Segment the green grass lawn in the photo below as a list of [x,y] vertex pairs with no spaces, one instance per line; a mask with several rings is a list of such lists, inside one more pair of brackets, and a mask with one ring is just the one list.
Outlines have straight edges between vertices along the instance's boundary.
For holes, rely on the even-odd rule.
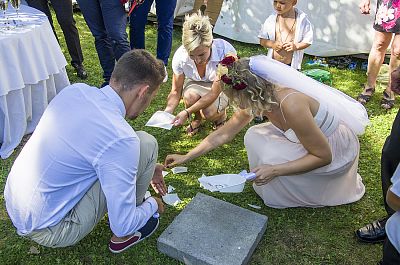
[[[250,264],[375,264],[381,257],[382,245],[369,245],[360,243],[355,239],[354,231],[365,223],[376,219],[385,215],[382,201],[380,175],[380,154],[385,138],[389,134],[392,122],[398,110],[398,101],[395,109],[388,111],[381,110],[379,103],[383,89],[379,86],[368,107],[371,123],[364,135],[360,137],[361,149],[359,171],[366,186],[366,195],[358,202],[348,205],[315,209],[301,208],[277,210],[263,206],[261,210],[250,209],[269,217],[267,231],[253,254]],[[263,205],[261,200],[255,193],[250,184],[246,184],[244,192],[237,194],[210,193],[200,188],[197,179],[204,173],[209,175],[223,173],[233,173],[248,168],[246,152],[243,143],[244,130],[232,143],[225,145],[214,151],[187,164],[189,173],[176,175],[169,174],[166,178],[167,184],[173,185],[183,202],[176,208],[168,206],[156,233],[145,241],[121,254],[116,255],[109,252],[107,244],[112,234],[105,219],[83,240],[75,246],[61,249],[53,249],[45,248],[18,236],[7,215],[4,204],[3,190],[8,173],[21,147],[9,158],[0,162],[0,264],[161,264],[181,264],[156,250],[156,239],[199,191],[242,207],[249,208],[248,204]],[[167,96],[170,90],[172,70],[168,69],[170,77],[168,83],[163,84],[155,100],[142,116],[130,124],[137,130],[146,130],[157,138],[160,150],[159,162],[163,162],[166,155],[175,152],[184,153],[198,144],[211,130],[211,125],[193,138],[187,136],[183,128],[167,131],[160,129],[144,127],[145,123],[155,111],[164,109]],[[87,83],[98,87],[102,82],[102,73],[94,46],[94,41],[80,13],[76,13],[76,18],[80,31],[81,41],[85,59],[84,64],[89,75]],[[366,80],[365,72],[359,70],[353,71],[330,68],[334,86],[353,97],[359,93],[361,84]],[[232,41],[240,56],[244,57],[266,52],[257,45],[250,45]],[[149,25],[146,30],[147,46],[148,50],[155,54],[157,30],[155,25]],[[181,42],[181,28],[174,29],[173,47],[171,57]],[[71,83],[80,82],[71,66],[66,66]],[[58,33],[63,51],[68,61],[71,61],[61,33],[58,26]]]

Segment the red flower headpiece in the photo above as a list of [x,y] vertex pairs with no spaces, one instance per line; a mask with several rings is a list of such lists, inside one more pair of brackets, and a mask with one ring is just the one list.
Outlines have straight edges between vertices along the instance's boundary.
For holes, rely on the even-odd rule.
[[242,90],[246,88],[247,84],[243,81],[233,74],[229,74],[230,68],[231,70],[233,63],[240,57],[234,57],[236,56],[229,55],[224,58],[219,64],[219,70],[221,77],[220,76],[221,81],[228,85],[231,85],[233,89],[238,90]]
[[223,66],[230,67],[236,60],[237,59],[233,56],[227,56],[219,63]]

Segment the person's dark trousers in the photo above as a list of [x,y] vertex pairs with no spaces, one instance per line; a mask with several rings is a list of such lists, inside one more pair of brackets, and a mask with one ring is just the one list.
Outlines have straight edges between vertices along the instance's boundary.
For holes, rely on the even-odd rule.
[[[157,58],[163,61],[166,66],[170,55],[172,44],[172,35],[173,29],[174,11],[176,6],[177,0],[155,0],[156,4],[156,12],[158,24],[157,54]],[[152,4],[154,0],[145,0],[141,5],[135,8],[130,17],[130,44],[132,49],[145,49],[145,26],[147,22],[147,17]]]
[[85,20],[91,32],[95,39],[95,45],[98,55],[100,63],[104,73],[103,74],[105,81],[109,81],[115,64],[115,60],[117,60],[126,52],[130,50],[126,29],[127,21],[127,17],[124,6],[121,4],[120,0],[78,0],[78,3]]
[[384,243],[383,250],[383,257],[382,261],[380,261],[379,265],[399,265],[400,263],[400,255],[396,248],[394,247],[388,238],[386,238]]
[[[73,17],[73,8],[71,0],[50,0],[58,21],[63,32],[69,53],[71,57],[71,64],[82,65],[83,59],[82,49],[81,48],[78,30],[76,26],[76,23]],[[27,0],[28,5],[41,11],[46,14],[53,29],[53,32],[58,40],[53,24],[53,22],[48,3],[48,0]]]
[[394,173],[400,161],[400,110],[397,114],[392,126],[391,133],[387,138],[384,145],[382,150],[381,165],[381,171],[382,189],[384,201],[385,208],[389,216],[393,214],[395,211],[389,207],[386,201],[386,196],[388,189],[392,183],[390,180]]

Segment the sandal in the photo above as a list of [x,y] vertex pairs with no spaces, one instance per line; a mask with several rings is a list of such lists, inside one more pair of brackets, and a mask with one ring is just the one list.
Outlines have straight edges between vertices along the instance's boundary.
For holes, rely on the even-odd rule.
[[383,97],[381,101],[381,107],[386,110],[388,110],[394,107],[395,101],[395,97],[391,98],[391,94],[390,96],[385,90],[383,93]]
[[[364,91],[357,96],[357,101],[363,105],[370,101],[371,98],[373,93],[375,92],[375,87],[372,87],[366,88],[366,86],[364,86]],[[371,94],[364,94],[365,92]]]
[[216,130],[223,126],[226,122],[226,119],[222,120],[224,121],[218,122],[214,122],[212,128],[214,130]]
[[[190,122],[189,126],[187,127],[186,131],[188,135],[189,136],[193,136],[197,134],[200,130],[202,126],[201,121],[197,120],[193,120],[195,121]],[[191,124],[194,122],[196,122],[194,123],[199,125],[196,126]]]

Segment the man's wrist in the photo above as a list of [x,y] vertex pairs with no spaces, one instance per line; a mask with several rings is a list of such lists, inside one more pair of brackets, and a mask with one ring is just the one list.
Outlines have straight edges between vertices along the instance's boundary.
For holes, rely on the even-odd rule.
[[152,214],[156,213],[158,210],[158,203],[155,198],[151,196],[152,197],[147,198],[146,201],[146,202],[150,203],[151,207]]

